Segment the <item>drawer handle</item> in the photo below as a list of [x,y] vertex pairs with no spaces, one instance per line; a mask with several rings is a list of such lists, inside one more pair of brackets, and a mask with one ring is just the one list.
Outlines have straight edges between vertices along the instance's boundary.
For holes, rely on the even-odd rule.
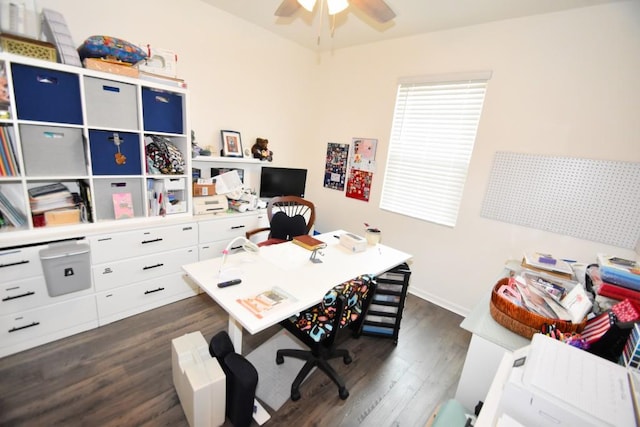
[[245,225],[239,225],[237,226],[232,226],[231,228],[232,230],[236,229],[245,228]]
[[9,296],[2,299],[3,303],[5,301],[8,301],[20,298],[32,295],[36,294],[35,293],[34,291],[29,291],[23,294],[13,296]]
[[160,288],[154,290],[146,291],[145,290],[145,295],[148,294],[154,293],[157,292],[162,291],[166,288],[163,287],[160,287]]
[[157,242],[164,240],[161,238],[157,238],[157,239],[142,241],[142,244],[145,244]]
[[57,85],[58,84],[58,80],[56,77],[44,75],[37,75],[36,77],[36,81],[40,83]]
[[120,88],[112,86],[104,85],[102,87],[104,91],[116,92],[116,93],[120,92]]
[[22,260],[24,261],[20,261],[12,263],[4,264],[0,264],[0,268],[2,268],[14,266],[24,264],[26,264],[30,262],[27,260]]
[[150,266],[147,266],[143,267],[143,270],[147,270],[159,267],[161,267],[165,264],[161,263],[158,263],[158,264]]
[[10,333],[25,329],[36,326],[40,324],[40,322],[35,322],[35,321],[31,323],[31,324],[23,326],[11,328],[8,332]]

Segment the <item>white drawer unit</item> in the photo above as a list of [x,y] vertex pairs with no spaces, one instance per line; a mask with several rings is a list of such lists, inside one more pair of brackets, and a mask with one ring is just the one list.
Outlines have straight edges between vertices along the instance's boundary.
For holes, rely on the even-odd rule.
[[162,227],[147,228],[138,230],[92,236],[88,238],[91,246],[92,264],[99,264],[111,261],[145,255],[177,248],[197,245],[198,239],[198,226],[194,223],[189,223]]
[[0,317],[0,357],[10,354],[80,332],[94,328],[98,326],[96,305],[94,296],[90,295],[85,297],[75,298],[59,303]]
[[183,248],[135,258],[117,261],[96,265],[92,267],[92,273],[96,291],[102,291],[129,284],[143,281],[169,274],[180,272],[182,265],[198,261],[198,252],[196,246],[193,247]]
[[39,255],[40,250],[46,248],[46,245],[31,246],[16,248],[0,250],[0,279],[3,283],[14,280],[22,279],[35,276],[42,276],[43,272]]
[[250,215],[236,216],[225,218],[215,219],[208,221],[203,221],[199,223],[199,243],[223,240],[229,241],[238,236],[244,236],[247,231],[257,228],[258,224],[258,216],[254,214]]
[[[206,221],[199,222],[199,259],[202,260],[221,256],[223,251],[232,239],[239,236],[244,236],[247,231],[252,230],[258,227],[260,215],[256,213],[252,213],[248,215],[241,215],[225,218],[218,218]],[[242,246],[239,242],[238,246]]]
[[202,260],[214,258],[221,256],[223,251],[229,243],[226,239],[221,241],[211,242],[205,244],[201,244],[198,249],[199,260]]
[[186,280],[183,273],[176,273],[170,275],[113,289],[96,294],[96,302],[101,326],[121,319],[136,314],[197,294],[198,290],[197,286]]
[[88,289],[54,297],[50,297],[48,293],[44,277],[42,276],[37,276],[28,279],[5,283],[0,284],[0,316],[5,314],[14,313],[64,301],[74,298],[86,295],[93,295],[93,290],[90,286]]

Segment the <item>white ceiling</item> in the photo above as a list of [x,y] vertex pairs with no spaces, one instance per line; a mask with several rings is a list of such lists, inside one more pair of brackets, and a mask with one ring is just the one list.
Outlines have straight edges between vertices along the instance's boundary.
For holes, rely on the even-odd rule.
[[291,18],[279,18],[273,14],[283,0],[201,0],[206,3],[259,26],[308,48],[314,50],[329,50],[375,42],[383,40],[507,19],[552,12],[625,0],[386,0],[387,4],[397,15],[395,19],[385,24],[380,24],[372,20],[354,7],[350,7],[336,16],[334,33],[331,37],[331,19],[326,13],[326,8],[321,22],[318,4],[312,14],[301,7]]

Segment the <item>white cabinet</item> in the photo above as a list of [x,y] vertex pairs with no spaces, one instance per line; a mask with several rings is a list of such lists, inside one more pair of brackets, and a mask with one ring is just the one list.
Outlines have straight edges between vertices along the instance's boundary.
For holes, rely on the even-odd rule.
[[[95,294],[99,317],[99,322],[101,326],[151,309],[183,299],[197,294],[198,290],[197,286],[188,281],[182,272],[169,275],[116,288]],[[196,262],[197,251],[195,247],[191,250],[194,256],[190,262]]]
[[155,227],[91,236],[89,238],[92,256],[92,275],[96,291],[95,295],[100,326],[102,325],[198,294],[198,289],[184,278],[180,266],[198,261],[198,223],[186,223],[160,227]]
[[[254,229],[258,227],[262,217],[266,217],[266,213],[258,211],[242,214],[234,214],[227,216],[199,222],[199,259],[202,260],[221,256],[222,252],[233,239],[239,236],[244,236],[247,231]],[[237,246],[239,248],[243,245],[239,242]],[[231,250],[236,249],[232,247]]]
[[40,257],[40,251],[47,249],[49,244],[10,248],[0,251],[0,357],[57,339],[70,334],[97,327],[97,315],[93,287],[89,285],[83,290],[56,296],[49,295]]
[[80,297],[54,304],[46,305],[38,308],[0,317],[0,343],[0,356],[4,356],[58,339],[77,333],[97,327],[97,315],[94,295]]

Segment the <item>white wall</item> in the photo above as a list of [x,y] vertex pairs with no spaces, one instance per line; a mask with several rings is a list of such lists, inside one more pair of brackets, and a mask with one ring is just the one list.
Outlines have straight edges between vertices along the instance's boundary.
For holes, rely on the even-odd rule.
[[133,1],[115,0],[106,2],[65,0],[38,0],[37,5],[61,12],[64,16],[74,41],[78,46],[90,35],[108,35],[121,38],[134,43],[149,43],[153,46],[174,51],[178,54],[178,75],[187,81],[190,92],[191,127],[200,146],[212,145],[220,150],[220,129],[229,129],[241,132],[243,146],[249,149],[257,137],[268,138],[278,164],[295,164],[302,146],[297,143],[307,136],[306,125],[310,85],[315,57],[310,51],[197,0],[137,0]]
[[[493,156],[496,151],[509,151],[613,160],[640,161],[640,20],[640,2],[630,1],[446,31],[337,51],[323,56],[321,63],[324,108],[314,132],[312,186],[306,195],[321,207],[316,226],[322,230],[342,228],[362,233],[363,221],[375,224],[383,230],[383,242],[413,254],[411,291],[461,313],[468,311],[492,287],[505,259],[520,258],[524,250],[540,250],[585,262],[593,262],[598,251],[635,256],[631,251],[486,219],[479,216]],[[494,75],[490,81],[457,225],[453,229],[386,212],[378,208],[398,77],[491,69]],[[323,155],[328,141],[349,143],[354,136],[379,139],[377,155],[378,169],[373,179],[372,198],[369,203],[346,198],[339,192],[318,186],[322,181]]]
[[[196,0],[149,0],[97,2],[78,2],[74,0],[38,0],[39,5],[63,12],[77,45],[92,34],[105,34],[174,50],[179,54],[178,74],[187,80],[191,91],[191,125],[201,146],[219,143],[219,129],[241,130],[245,147],[252,145],[256,137],[267,137],[275,154],[274,166],[291,165],[309,168],[307,195],[318,207],[317,228],[323,231],[339,228],[361,233],[364,221],[378,225],[383,231],[383,242],[413,254],[411,291],[458,312],[465,313],[490,289],[505,259],[520,257],[524,250],[537,249],[590,263],[598,251],[614,252],[622,256],[636,256],[630,251],[485,219],[479,215],[494,152],[499,150],[617,160],[640,161],[640,78],[640,2],[635,0],[400,39],[318,55]],[[480,70],[493,70],[457,226],[452,229],[385,212],[378,208],[397,80],[401,76]],[[343,193],[322,187],[326,142],[350,143],[353,137],[378,138],[378,170],[374,176],[370,203],[345,198]]]

